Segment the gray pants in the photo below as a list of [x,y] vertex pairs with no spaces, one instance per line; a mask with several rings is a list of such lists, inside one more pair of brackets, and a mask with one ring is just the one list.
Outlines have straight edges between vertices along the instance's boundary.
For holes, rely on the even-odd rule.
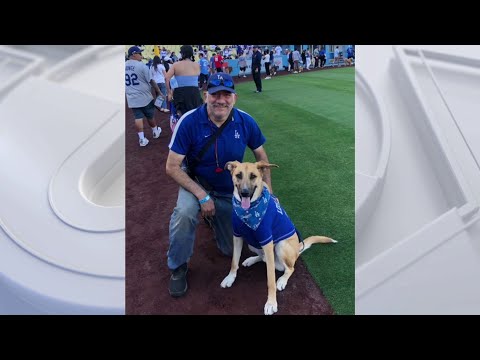
[[[172,270],[177,268],[184,263],[188,262],[193,253],[196,227],[198,223],[198,215],[200,211],[200,205],[197,198],[191,193],[180,186],[176,206],[172,214],[170,222],[169,235],[170,245],[167,253],[168,261],[168,268]],[[210,192],[210,196],[213,198],[215,206],[215,215],[212,219],[212,223],[215,235],[217,246],[222,253],[227,256],[232,256],[233,251],[232,208],[232,195],[225,195],[214,192]]]

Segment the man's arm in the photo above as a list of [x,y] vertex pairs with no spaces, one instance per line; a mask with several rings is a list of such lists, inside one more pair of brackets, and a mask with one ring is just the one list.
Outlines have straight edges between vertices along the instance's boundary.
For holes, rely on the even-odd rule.
[[[165,80],[166,81],[166,77],[167,73],[166,73],[165,69],[162,69],[163,77],[164,75]],[[168,88],[166,88],[167,90],[166,89],[166,94],[162,94],[166,97],[164,98],[167,99],[168,91],[167,92]],[[165,84],[167,83],[165,81]]]
[[160,91],[158,86],[155,81],[151,76],[151,69],[149,69],[145,64],[144,69],[145,79],[150,79],[149,83],[154,89],[155,93],[155,97],[158,97],[161,92]]
[[[269,162],[265,149],[261,146],[254,150],[253,151],[253,152],[257,162],[262,160],[268,163],[270,163]],[[271,175],[270,170],[269,168],[265,168],[263,175],[263,181],[268,185],[271,192],[272,193],[274,192],[273,191],[271,183]]]
[[[181,165],[186,155],[181,155],[170,150],[167,158],[166,165],[166,174],[169,176],[182,187],[193,194],[199,200],[204,199],[208,194],[201,186],[190,178],[186,172],[181,169]],[[214,204],[213,199],[211,199],[201,205],[202,216],[215,216],[215,208]]]
[[171,79],[174,75],[174,65],[171,65],[165,77],[166,83],[167,95],[169,102],[173,98],[173,94],[171,89],[170,86],[170,81]]
[[157,84],[154,80],[155,79],[151,79],[150,82],[151,86],[154,88],[156,95],[157,98],[161,93],[161,92]]

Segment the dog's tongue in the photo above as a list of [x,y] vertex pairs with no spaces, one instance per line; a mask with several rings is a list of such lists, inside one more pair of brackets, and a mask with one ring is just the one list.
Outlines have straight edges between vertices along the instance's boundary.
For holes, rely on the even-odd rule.
[[242,197],[241,200],[241,207],[245,210],[249,209],[250,207],[250,198],[248,197]]

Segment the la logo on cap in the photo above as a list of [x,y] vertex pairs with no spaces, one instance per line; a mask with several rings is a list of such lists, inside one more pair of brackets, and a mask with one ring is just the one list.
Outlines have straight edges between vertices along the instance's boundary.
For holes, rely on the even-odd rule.
[[217,75],[217,79],[219,80],[223,80],[223,77],[221,75]]

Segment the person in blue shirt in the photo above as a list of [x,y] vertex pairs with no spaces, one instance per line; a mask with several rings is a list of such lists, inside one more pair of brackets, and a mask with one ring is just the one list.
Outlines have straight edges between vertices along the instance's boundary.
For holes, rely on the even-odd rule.
[[345,59],[345,62],[350,66],[352,65],[355,59],[355,57],[354,50],[352,46],[349,46],[347,49],[347,59]]
[[[170,245],[167,253],[168,267],[172,272],[169,287],[170,295],[176,297],[184,295],[187,290],[186,276],[188,268],[187,264],[193,253],[195,234],[199,214],[211,220],[218,249],[226,256],[232,256],[233,251],[232,208],[233,183],[230,172],[223,169],[227,162],[236,160],[242,162],[247,146],[251,149],[257,161],[269,161],[263,145],[266,140],[255,120],[247,113],[234,107],[237,97],[232,76],[221,72],[210,75],[207,85],[207,89],[204,93],[205,104],[184,114],[177,123],[169,145],[169,152],[166,164],[166,173],[180,185],[176,206],[170,219],[169,234]],[[199,153],[224,123],[221,134],[209,144],[199,160]],[[263,180],[271,187],[270,170],[264,172]]]
[[349,46],[347,49],[347,58],[350,59],[354,59],[354,51],[353,47]]
[[[172,64],[165,77],[165,80],[168,97],[168,101],[173,102],[177,112],[180,116],[192,109],[194,109],[202,105],[203,103],[198,87],[198,78],[200,74],[200,65],[194,60],[193,53],[193,47],[190,45],[184,45],[179,49],[183,60]],[[178,86],[176,89],[171,89],[170,84],[170,80],[174,75]]]
[[325,66],[326,60],[326,51],[324,47],[322,47],[319,53],[320,61],[320,68],[323,68]]
[[199,86],[198,84],[199,89],[203,89],[204,85],[205,83],[206,85],[210,72],[210,65],[207,59],[204,58],[204,54],[203,53],[199,53],[199,60],[198,62],[200,66],[200,73],[198,83],[199,81]]

